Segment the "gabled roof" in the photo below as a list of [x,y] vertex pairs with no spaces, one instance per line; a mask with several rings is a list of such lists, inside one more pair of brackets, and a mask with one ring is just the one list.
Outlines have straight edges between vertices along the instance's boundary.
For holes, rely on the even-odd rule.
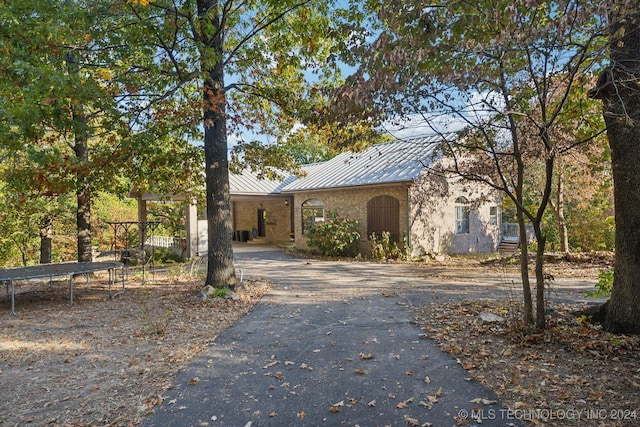
[[383,184],[391,183],[412,182],[426,166],[431,163],[435,146],[442,138],[438,136],[415,138],[374,145],[362,152],[356,153],[349,152],[343,153],[324,163],[305,177],[296,180],[284,187],[281,191],[286,192]]
[[328,161],[309,165],[302,166],[307,175],[299,178],[293,175],[289,176],[282,181],[267,179],[259,179],[256,174],[247,170],[240,175],[230,174],[230,190],[232,195],[256,195],[279,194],[300,191],[393,183],[412,182],[431,161],[435,146],[441,141],[443,137],[435,136],[415,138],[374,145],[361,153],[345,152]]

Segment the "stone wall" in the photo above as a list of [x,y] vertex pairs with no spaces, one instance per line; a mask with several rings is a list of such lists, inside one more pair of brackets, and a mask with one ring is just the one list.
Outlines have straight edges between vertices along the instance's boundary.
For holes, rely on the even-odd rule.
[[[234,230],[251,231],[258,228],[258,208],[266,211],[265,236],[259,240],[272,244],[291,242],[290,232],[294,232],[296,248],[307,249],[306,239],[302,232],[302,204],[309,199],[318,199],[324,203],[325,217],[334,210],[339,216],[358,220],[361,227],[360,251],[363,255],[371,252],[371,242],[367,235],[367,203],[376,196],[387,195],[399,200],[400,235],[410,236],[410,243],[414,255],[449,253],[483,253],[495,251],[499,243],[501,202],[499,195],[487,187],[472,183],[443,178],[439,180],[432,177],[418,182],[412,186],[401,184],[345,188],[330,190],[310,191],[297,193],[292,197],[272,196],[245,198],[232,198],[232,218]],[[469,233],[455,234],[455,199],[460,196],[467,197],[470,206]],[[490,206],[496,207],[497,216],[495,225],[490,223]]]
[[325,217],[330,212],[336,211],[339,217],[344,217],[359,220],[361,227],[360,251],[364,254],[371,251],[371,244],[367,235],[367,204],[369,200],[377,196],[384,195],[392,196],[399,201],[400,229],[400,234],[407,234],[409,230],[408,223],[408,185],[385,185],[384,186],[343,188],[334,190],[313,191],[296,193],[294,198],[295,232],[295,246],[299,248],[307,248],[306,239],[302,234],[302,203],[311,198],[317,199],[324,202]]
[[[411,216],[411,243],[413,254],[418,255],[446,253],[450,254],[471,253],[487,253],[496,251],[499,244],[501,217],[501,199],[496,191],[485,185],[453,179],[436,178],[430,177],[419,182],[410,190]],[[469,203],[469,233],[456,234],[456,199],[461,196],[465,197]],[[497,215],[495,223],[491,224],[490,207],[495,207]]]
[[232,222],[234,231],[239,230],[251,231],[258,228],[258,209],[264,209],[266,214],[265,229],[265,236],[261,240],[269,244],[281,243],[290,241],[290,233],[293,228],[291,224],[291,219],[292,199],[287,197],[264,197],[260,199],[255,198],[243,200],[244,199],[232,200]]

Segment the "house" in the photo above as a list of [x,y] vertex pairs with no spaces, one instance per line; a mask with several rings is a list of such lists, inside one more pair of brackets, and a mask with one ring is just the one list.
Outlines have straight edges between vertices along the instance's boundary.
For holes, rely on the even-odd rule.
[[289,176],[282,180],[258,179],[257,175],[248,171],[238,175],[230,174],[230,188],[234,238],[241,241],[255,241],[273,244],[293,241],[297,248],[306,248],[305,232],[313,225],[324,220],[330,212],[359,221],[362,227],[360,248],[363,253],[371,249],[370,236],[374,233],[379,236],[386,230],[395,240],[408,239],[413,255],[494,252],[500,242],[501,218],[501,198],[499,193],[480,183],[465,181],[455,176],[444,176],[433,173],[433,167],[439,160],[433,160],[433,151],[438,139],[434,136],[397,141],[376,145],[360,153],[345,152],[326,162],[305,166],[306,177]]

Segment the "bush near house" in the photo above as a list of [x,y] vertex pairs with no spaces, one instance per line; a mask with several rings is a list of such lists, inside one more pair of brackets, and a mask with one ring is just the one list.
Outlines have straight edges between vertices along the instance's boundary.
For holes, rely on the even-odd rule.
[[370,237],[372,242],[372,252],[371,254],[373,259],[384,260],[409,260],[411,257],[411,251],[409,246],[407,237],[403,236],[403,242],[399,244],[393,240],[390,233],[384,230],[379,238],[374,232]]
[[326,256],[340,257],[345,256],[355,256],[358,251],[358,242],[361,236],[360,230],[360,225],[358,221],[339,217],[336,211],[329,213],[327,217],[323,223],[319,223],[306,232],[307,243],[309,247],[318,248],[321,253]]

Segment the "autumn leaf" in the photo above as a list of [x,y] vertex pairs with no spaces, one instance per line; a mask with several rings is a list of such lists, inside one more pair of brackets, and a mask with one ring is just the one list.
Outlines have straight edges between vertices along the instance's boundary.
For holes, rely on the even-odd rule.
[[306,417],[306,413],[304,411],[300,411],[302,412],[297,413],[297,417],[301,419],[304,419]]
[[491,400],[484,398],[476,398],[469,401],[472,403],[480,404],[481,403],[485,405],[489,405],[497,403],[497,401],[495,400]]
[[374,356],[370,353],[368,354],[360,353],[359,355],[360,359],[364,360],[368,360],[373,359]]
[[357,368],[353,371],[355,371],[355,373],[364,375],[365,374],[368,372],[360,368]]
[[414,398],[410,398],[406,400],[398,403],[396,406],[397,408],[402,409],[406,408],[408,405],[414,401]]
[[419,401],[419,405],[427,409],[432,409],[433,407],[433,403],[431,402]]
[[329,412],[333,413],[337,413],[340,412],[340,409],[334,406],[331,406],[329,410]]
[[415,418],[413,418],[407,415],[405,415],[404,418],[408,425],[413,426],[415,427],[420,426],[419,420]]

